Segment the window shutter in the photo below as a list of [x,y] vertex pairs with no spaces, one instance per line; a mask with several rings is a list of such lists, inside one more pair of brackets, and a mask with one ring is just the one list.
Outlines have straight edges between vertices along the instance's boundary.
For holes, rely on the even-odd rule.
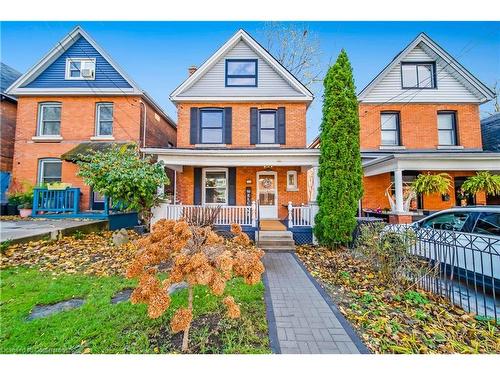
[[278,135],[277,143],[282,144],[286,144],[286,124],[285,107],[279,107],[277,111],[277,115]]
[[199,108],[195,107],[191,107],[190,110],[190,144],[195,144],[200,143],[199,140],[200,127],[199,124]]
[[232,206],[236,205],[236,169],[235,167],[231,167],[229,168],[228,169],[228,205]]
[[225,108],[224,109],[224,143],[227,144],[231,144],[232,142],[232,107],[227,107]]
[[194,204],[197,205],[201,205],[202,203],[202,169],[200,168],[194,168]]
[[251,108],[250,109],[250,144],[257,144],[258,142],[258,109],[253,107]]

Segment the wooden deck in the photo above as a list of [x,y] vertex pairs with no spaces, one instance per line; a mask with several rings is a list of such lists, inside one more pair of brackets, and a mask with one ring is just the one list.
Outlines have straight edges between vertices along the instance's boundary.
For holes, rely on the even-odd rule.
[[278,220],[261,220],[260,223],[260,230],[263,231],[287,231],[287,227],[282,223]]

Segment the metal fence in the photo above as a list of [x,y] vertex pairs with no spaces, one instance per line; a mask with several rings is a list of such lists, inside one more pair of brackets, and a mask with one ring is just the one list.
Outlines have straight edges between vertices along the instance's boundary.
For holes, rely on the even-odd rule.
[[448,298],[451,302],[467,311],[483,317],[493,318],[498,321],[500,317],[500,237],[425,228],[416,228],[407,226],[387,225],[385,230],[399,233],[404,236],[408,236],[409,252],[425,262],[430,272],[411,276],[421,288],[436,294]]

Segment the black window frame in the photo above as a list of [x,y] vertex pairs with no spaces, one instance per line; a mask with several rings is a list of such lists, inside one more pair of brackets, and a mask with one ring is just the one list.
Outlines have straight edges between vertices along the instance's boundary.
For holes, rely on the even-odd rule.
[[[225,118],[224,108],[199,108],[199,140],[200,144],[224,144]],[[203,112],[221,113],[221,127],[215,127],[211,126],[209,127],[203,127]],[[221,129],[221,142],[205,142],[203,138],[203,129]]]
[[[436,63],[432,61],[420,61],[416,62],[401,62],[400,72],[401,84],[401,89],[437,89]],[[418,65],[430,65],[432,68],[432,83],[431,87],[422,87],[418,86],[419,82],[418,75]],[[403,65],[409,66],[407,65],[414,65],[416,72],[416,86],[404,86],[403,73]]]
[[[400,115],[400,111],[381,111],[380,114],[380,129],[381,133],[380,144],[382,146],[400,146],[402,145],[401,138]],[[387,131],[395,131],[393,130],[385,130],[383,129],[382,116],[385,115],[396,115],[396,129],[397,135],[396,140],[397,138],[397,143],[395,144],[384,144],[382,138],[382,132]]]
[[[440,110],[442,111],[437,111],[437,116],[436,120],[437,120],[438,142],[438,146],[459,146],[458,125],[457,115],[457,111],[449,110]],[[441,115],[452,115],[452,129],[454,137],[454,144],[440,144],[439,141],[439,132],[442,131],[450,131],[447,129],[440,129],[439,126],[439,116]]]
[[[277,110],[273,109],[260,109],[258,112],[258,144],[271,145],[273,145],[278,143],[278,125]],[[264,114],[273,114],[274,116],[274,128],[272,128],[273,131],[274,129],[274,142],[262,142],[261,137],[261,115]],[[264,128],[264,130],[270,130],[272,129],[270,128]]]
[[[257,87],[258,85],[258,59],[226,59],[225,62],[225,87]],[[228,64],[232,62],[250,62],[255,64],[255,74],[251,75],[240,75],[228,74]],[[241,85],[229,84],[227,80],[231,78],[253,78],[255,79],[255,83],[250,85]]]

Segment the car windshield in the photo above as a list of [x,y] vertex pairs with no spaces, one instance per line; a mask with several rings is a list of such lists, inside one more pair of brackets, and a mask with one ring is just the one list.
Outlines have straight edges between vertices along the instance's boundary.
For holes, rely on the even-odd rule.
[[437,229],[458,231],[462,231],[463,227],[469,216],[469,213],[459,212],[454,213],[445,213],[428,219],[423,222],[422,227],[425,228],[430,228]]

